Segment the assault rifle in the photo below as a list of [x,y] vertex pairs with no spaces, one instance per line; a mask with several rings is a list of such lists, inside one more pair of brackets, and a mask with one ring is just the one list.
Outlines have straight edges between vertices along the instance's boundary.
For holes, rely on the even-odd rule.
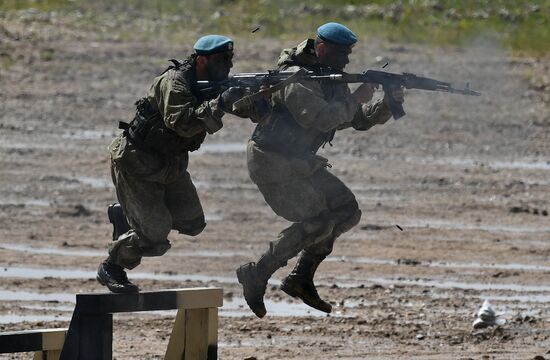
[[[238,86],[249,88],[253,93],[234,103],[234,110],[252,105],[256,100],[269,95],[285,87],[291,83],[303,80],[310,80],[324,82],[357,83],[372,83],[382,85],[383,89],[389,96],[389,105],[391,113],[396,120],[405,115],[402,105],[391,97],[392,90],[400,88],[447,92],[471,96],[480,96],[480,93],[469,88],[469,82],[463,89],[455,88],[449,83],[408,73],[398,74],[375,70],[368,70],[362,74],[339,73],[335,72],[327,73],[316,73],[302,69],[296,72],[274,70],[262,73],[248,73],[236,74],[223,81],[218,82],[200,81],[196,83],[197,90],[202,94],[209,95],[219,93],[232,86]],[[264,89],[260,86],[271,86]]]

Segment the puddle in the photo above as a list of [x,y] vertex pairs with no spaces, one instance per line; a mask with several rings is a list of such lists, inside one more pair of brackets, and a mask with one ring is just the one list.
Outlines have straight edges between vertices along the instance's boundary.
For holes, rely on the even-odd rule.
[[196,153],[242,153],[246,152],[247,143],[206,143],[202,144],[200,148]]
[[[470,290],[487,291],[491,290],[500,291],[525,292],[550,292],[550,286],[546,286],[542,285],[538,286],[514,284],[477,283],[464,282],[448,280],[424,279],[409,279],[375,278],[367,278],[366,281],[379,284],[388,285],[399,285],[433,287],[440,289],[455,289]],[[346,284],[341,286],[346,288]],[[352,286],[349,283],[347,286]]]
[[18,199],[17,202],[13,201],[14,202],[10,201],[7,200],[0,203],[1,206],[19,206],[23,205],[25,207],[49,207],[51,204],[50,200],[42,199],[31,198],[31,199],[24,200]]
[[184,250],[180,251],[168,252],[165,256],[190,257],[195,257],[218,258],[222,258],[243,257],[250,257],[254,254],[248,252],[232,251],[212,251],[208,250],[198,251],[187,251]]
[[511,161],[504,161],[498,160],[494,161],[488,160],[452,158],[427,159],[410,157],[405,160],[425,164],[444,165],[467,166],[483,166],[495,169],[509,169],[532,170],[543,170],[547,171],[550,170],[550,162],[521,160]]
[[107,250],[102,251],[88,250],[67,250],[62,248],[50,247],[36,247],[24,244],[0,244],[0,249],[22,252],[26,253],[35,254],[59,255],[64,256],[91,257],[96,257],[105,256]]
[[491,295],[483,296],[483,298],[492,301],[512,302],[533,303],[544,303],[546,304],[550,302],[550,295],[536,294],[538,295],[523,295],[501,296],[493,296]]
[[[0,243],[0,249],[15,251],[33,254],[39,254],[84,257],[102,257],[106,256],[107,249],[103,250],[75,249],[68,249],[57,247],[37,247],[26,244],[11,244],[13,243],[3,244]],[[248,257],[252,255],[252,253],[235,251],[217,251],[213,250],[191,251],[187,251],[183,250],[179,251],[174,251],[170,250],[165,256],[174,257],[194,257],[217,258],[228,258],[241,256],[244,257]]]
[[[54,302],[68,302],[75,303],[76,299],[75,294],[61,293],[39,293],[24,291],[15,291],[0,289],[0,301],[31,301]],[[70,311],[73,311],[72,307]]]
[[72,316],[65,316],[43,315],[17,315],[11,314],[9,315],[0,315],[0,324],[8,324],[26,322],[39,322],[60,321],[70,321]]
[[[456,262],[428,261],[422,261],[420,264],[414,265],[418,267],[453,268],[487,269],[519,270],[530,271],[541,271],[545,272],[550,271],[550,266],[549,266],[515,263],[509,263],[497,264],[495,263],[487,264],[475,262],[468,262],[464,263]],[[336,262],[345,262],[361,264],[380,265],[386,265],[395,266],[399,265],[396,260],[386,259],[379,259],[364,257],[351,257],[343,256],[341,257],[330,257],[325,261]]]
[[94,140],[106,138],[110,138],[115,136],[115,133],[111,130],[78,130],[74,131],[69,131],[65,132],[62,136],[63,139],[78,140]]
[[[78,269],[59,269],[11,267],[0,268],[0,278],[14,278],[43,279],[47,277],[66,279],[95,279],[96,271],[89,271]],[[134,273],[130,271],[128,276],[136,280],[141,279],[165,281],[177,281],[181,282],[188,281],[193,281],[209,283],[210,282],[226,283],[228,284],[237,283],[236,277],[228,277],[211,275],[189,274],[175,274],[141,273],[138,272]]]
[[93,188],[98,188],[102,189],[107,188],[112,188],[113,186],[112,181],[107,179],[102,178],[86,177],[76,177],[75,180],[82,184],[87,185]]
[[396,261],[394,260],[377,259],[364,257],[353,257],[341,256],[339,257],[329,257],[324,261],[333,262],[345,262],[356,263],[376,265],[397,265]]
[[223,220],[223,216],[219,213],[205,213],[205,219],[207,222],[210,221],[219,221]]
[[489,264],[485,264],[472,262],[468,263],[444,262],[430,262],[425,264],[423,263],[420,265],[426,265],[430,267],[438,267],[461,268],[490,269],[516,270],[535,271],[541,271],[546,272],[550,271],[550,266],[536,265],[516,263],[496,264],[495,263]]
[[49,207],[50,206],[50,202],[49,200],[41,199],[30,199],[25,201],[22,203],[26,206]]
[[238,183],[218,182],[204,181],[198,180],[193,182],[197,189],[212,189],[235,190],[257,190],[257,186],[251,183]]
[[[314,309],[302,303],[292,303],[284,301],[274,301],[269,299],[265,299],[264,302],[269,315],[269,316],[302,317],[327,317],[326,313]],[[223,307],[220,312],[220,316],[233,317],[250,316],[254,316],[246,303],[245,298],[236,298],[234,297],[229,300],[225,299]],[[330,315],[333,316],[341,316],[340,312],[336,311]]]
[[59,150],[59,144],[53,144],[35,143],[37,142],[31,143],[27,143],[19,142],[17,143],[6,143],[0,144],[0,148],[9,151],[7,152],[15,151],[19,151],[25,154],[29,150]]
[[74,306],[74,305],[69,306],[67,305],[34,305],[30,304],[32,305],[27,305],[19,306],[24,309],[35,310],[49,311],[66,312],[73,312],[75,307]]
[[496,233],[527,233],[550,232],[550,227],[546,227],[540,226],[536,227],[524,226],[490,225],[459,223],[461,222],[433,219],[417,219],[401,222],[400,224],[404,229],[405,227],[412,228],[421,228],[423,227],[428,228],[441,229],[464,230],[478,230]]

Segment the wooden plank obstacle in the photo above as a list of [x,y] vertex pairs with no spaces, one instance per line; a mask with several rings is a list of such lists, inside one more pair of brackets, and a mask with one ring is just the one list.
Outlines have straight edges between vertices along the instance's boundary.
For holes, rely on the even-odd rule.
[[[113,313],[167,310],[178,310],[165,355],[165,360],[212,360],[217,359],[218,308],[223,305],[223,288],[188,288],[157,291],[120,294],[105,293],[99,294],[77,294],[75,309],[68,329],[58,329],[50,333],[46,330],[39,330],[0,334],[0,352],[37,351],[49,350],[35,346],[12,346],[7,344],[24,343],[26,338],[32,338],[31,333],[54,337],[66,332],[66,338],[51,342],[56,344],[56,353],[52,353],[51,357],[43,358],[35,356],[35,360],[41,359],[80,360],[112,360]],[[38,340],[27,340],[27,344],[38,345]],[[43,340],[39,344],[45,344]]]
[[33,360],[58,360],[66,337],[67,328],[61,328],[57,329],[46,329],[8,332],[0,333],[0,353],[30,352],[33,351],[35,352]]

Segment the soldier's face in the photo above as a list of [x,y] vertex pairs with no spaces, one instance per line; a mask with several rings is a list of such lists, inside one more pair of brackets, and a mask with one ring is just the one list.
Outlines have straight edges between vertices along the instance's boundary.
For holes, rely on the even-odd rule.
[[337,70],[343,70],[349,62],[349,57],[352,52],[352,46],[345,46],[333,44],[326,42],[322,42],[324,43],[319,44],[319,48],[317,52],[318,60],[321,65],[333,68]]
[[206,70],[210,81],[218,81],[227,79],[230,69],[234,66],[232,61],[233,57],[233,52],[231,51],[221,53],[213,54],[207,57],[206,66]]

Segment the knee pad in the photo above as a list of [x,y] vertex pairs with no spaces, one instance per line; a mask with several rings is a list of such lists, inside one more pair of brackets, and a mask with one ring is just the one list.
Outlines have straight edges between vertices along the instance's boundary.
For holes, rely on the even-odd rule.
[[200,217],[190,221],[181,222],[178,224],[174,224],[174,229],[178,231],[178,232],[182,234],[191,236],[195,236],[199,234],[203,231],[206,226],[204,215]]

